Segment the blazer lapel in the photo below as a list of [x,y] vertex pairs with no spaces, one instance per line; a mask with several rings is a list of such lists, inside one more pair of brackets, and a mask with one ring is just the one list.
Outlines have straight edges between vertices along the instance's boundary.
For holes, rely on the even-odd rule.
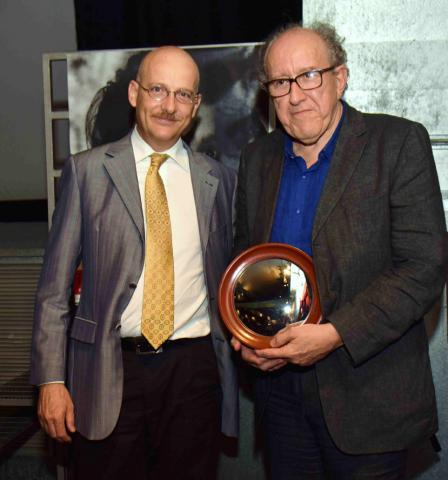
[[266,150],[265,155],[266,160],[263,164],[264,167],[261,173],[258,208],[255,219],[253,234],[254,243],[265,243],[269,241],[272,227],[283,168],[284,160],[283,137],[283,133],[278,130],[278,135],[274,138],[269,150]]
[[130,135],[128,135],[117,142],[113,143],[106,152],[106,156],[103,163],[108,173],[138,230],[143,241],[144,239],[144,222],[140,196],[134,156],[130,139]]
[[190,169],[192,184],[196,207],[201,243],[204,253],[207,246],[209,235],[211,215],[219,183],[219,179],[210,173],[212,169],[205,156],[192,152],[190,148],[186,146],[188,152],[190,163]]
[[321,197],[318,205],[314,222],[312,238],[314,239],[337,204],[347,185],[364,150],[367,140],[365,133],[366,129],[363,117],[361,113],[347,105],[346,119],[342,126],[340,134],[333,156],[331,160],[331,164]]

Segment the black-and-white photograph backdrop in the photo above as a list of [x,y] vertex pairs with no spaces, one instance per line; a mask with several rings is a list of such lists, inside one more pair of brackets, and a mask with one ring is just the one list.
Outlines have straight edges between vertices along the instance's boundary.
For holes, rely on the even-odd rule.
[[[219,45],[195,47],[185,47],[198,64],[201,76],[200,87],[202,102],[197,119],[185,138],[194,150],[207,153],[233,168],[237,167],[241,149],[249,141],[263,134],[268,128],[268,97],[260,88],[257,78],[260,44],[251,44]],[[133,124],[133,111],[127,101],[127,89],[130,80],[135,78],[139,63],[148,50],[118,50],[112,51],[77,52],[68,55],[68,84],[70,127],[70,149],[73,154],[88,148],[119,139],[127,133]]]

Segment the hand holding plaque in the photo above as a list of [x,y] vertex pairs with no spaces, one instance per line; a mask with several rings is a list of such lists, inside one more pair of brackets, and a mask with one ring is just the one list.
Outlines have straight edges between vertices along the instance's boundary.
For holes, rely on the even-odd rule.
[[222,279],[219,291],[219,308],[225,324],[236,339],[247,346],[258,349],[270,347],[270,338],[283,328],[292,323],[317,323],[322,319],[316,281],[312,260],[306,253],[287,244],[267,243],[250,248],[234,259],[227,269]]

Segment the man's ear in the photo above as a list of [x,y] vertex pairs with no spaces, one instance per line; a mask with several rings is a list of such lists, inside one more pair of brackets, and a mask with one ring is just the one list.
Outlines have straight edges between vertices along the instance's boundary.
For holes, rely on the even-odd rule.
[[138,84],[135,80],[131,80],[128,87],[128,100],[131,106],[135,108],[137,104],[138,88]]
[[193,111],[192,114],[192,118],[195,118],[197,114],[199,107],[201,103],[202,98],[201,94],[197,94],[196,101],[194,105]]
[[338,83],[337,88],[338,96],[339,100],[343,95],[347,85],[349,71],[345,64],[340,66],[336,67],[335,71],[336,77]]

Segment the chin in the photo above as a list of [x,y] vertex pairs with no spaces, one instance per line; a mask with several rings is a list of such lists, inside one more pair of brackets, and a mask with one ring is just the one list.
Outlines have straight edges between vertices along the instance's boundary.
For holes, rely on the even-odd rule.
[[322,129],[322,124],[316,125],[309,124],[312,122],[305,122],[299,125],[293,124],[289,134],[295,138],[302,139],[302,141],[308,143],[308,142],[312,143],[318,140],[322,135],[326,131]]
[[301,143],[306,146],[310,146],[314,145],[318,143],[319,137],[314,137],[312,138],[305,138],[302,140],[300,140],[300,144]]
[[295,129],[287,133],[291,136],[291,137],[297,141],[306,145],[312,144],[316,142],[317,142],[320,137],[315,131],[313,132]]

